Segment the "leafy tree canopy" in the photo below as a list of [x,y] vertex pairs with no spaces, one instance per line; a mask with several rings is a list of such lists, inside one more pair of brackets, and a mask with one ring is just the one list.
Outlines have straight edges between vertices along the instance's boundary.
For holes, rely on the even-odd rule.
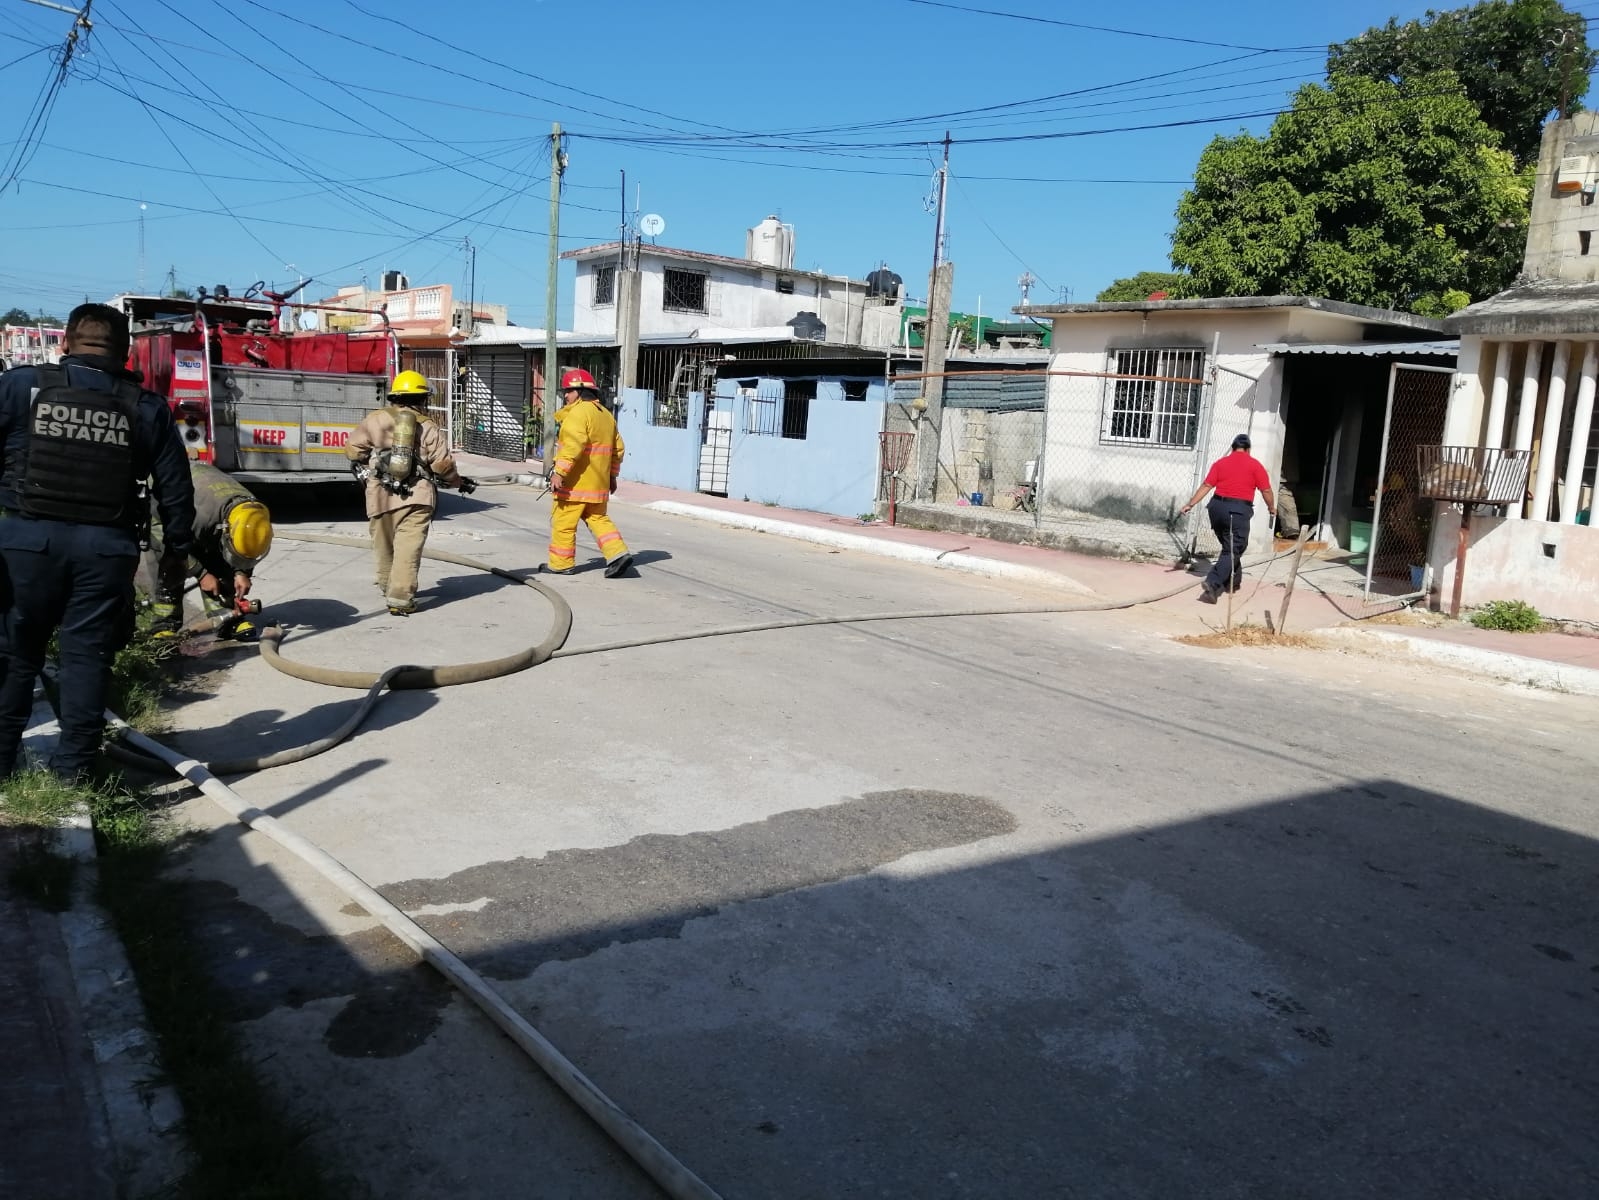
[[1170,299],[1186,298],[1193,295],[1193,281],[1186,273],[1167,271],[1142,271],[1132,276],[1117,279],[1096,295],[1095,300],[1101,302],[1119,302],[1140,301],[1148,299],[1152,293],[1163,292]]
[[1399,24],[1396,19],[1329,48],[1327,74],[1351,74],[1398,84],[1442,69],[1453,72],[1489,127],[1501,134],[1503,145],[1523,164],[1536,160],[1543,122],[1564,98],[1573,108],[1582,99],[1599,58],[1588,45],[1584,17],[1565,8],[1559,0],[1488,0],[1468,7],[1446,11],[1428,11],[1423,18]]
[[1522,258],[1531,185],[1450,73],[1442,72],[1393,83],[1356,76],[1334,76],[1326,86],[1305,85],[1263,139],[1247,133],[1214,139],[1200,157],[1193,188],[1179,202],[1171,262],[1191,274],[1197,296],[1302,294],[1438,316],[1503,289],[1513,279]]
[[23,325],[32,326],[39,325],[59,327],[63,324],[57,317],[35,315],[22,308],[15,306],[0,314],[0,325]]

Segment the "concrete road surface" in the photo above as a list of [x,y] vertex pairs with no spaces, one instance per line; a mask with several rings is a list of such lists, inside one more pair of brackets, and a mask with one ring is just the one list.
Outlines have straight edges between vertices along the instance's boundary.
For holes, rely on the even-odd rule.
[[[1594,701],[1515,690],[1329,651],[1201,651],[1169,642],[1136,613],[910,621],[690,640],[561,661],[483,685],[387,697],[366,729],[330,754],[239,781],[240,793],[337,856],[454,948],[679,1157],[726,1197],[1574,1197],[1599,1195],[1599,796]],[[318,1147],[374,1197],[640,1197],[653,1189],[483,1018],[308,870],[196,799],[178,814],[203,834],[179,868],[233,1011],[285,1106],[316,1120]],[[636,576],[607,581],[596,568],[554,582],[578,613],[570,647],[791,616],[1045,603],[1049,594],[617,506],[616,518],[641,560]],[[427,566],[420,614],[389,618],[358,551],[280,541],[256,591],[293,630],[284,654],[337,667],[483,660],[539,639],[547,609],[533,591],[454,567]],[[289,679],[239,653],[173,710],[171,741],[202,757],[233,757],[311,741],[343,719],[359,696]],[[515,568],[542,560],[548,508],[524,488],[448,498],[430,545]],[[362,529],[300,509],[282,529]]]

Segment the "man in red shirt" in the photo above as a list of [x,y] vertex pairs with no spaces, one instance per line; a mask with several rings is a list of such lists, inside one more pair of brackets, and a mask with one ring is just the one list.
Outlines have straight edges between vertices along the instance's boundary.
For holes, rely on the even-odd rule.
[[1232,440],[1230,453],[1212,464],[1203,482],[1180,511],[1184,516],[1214,487],[1207,509],[1212,529],[1222,549],[1204,582],[1201,601],[1214,604],[1223,591],[1236,592],[1241,585],[1243,573],[1242,557],[1247,547],[1255,493],[1259,490],[1270,516],[1275,516],[1275,501],[1266,470],[1250,453],[1251,440],[1248,434],[1240,433]]

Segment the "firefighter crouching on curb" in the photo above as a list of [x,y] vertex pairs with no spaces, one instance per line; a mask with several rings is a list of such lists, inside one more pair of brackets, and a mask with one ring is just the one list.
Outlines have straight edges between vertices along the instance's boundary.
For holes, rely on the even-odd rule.
[[394,377],[389,394],[390,406],[369,413],[351,435],[345,450],[358,480],[364,481],[366,510],[375,557],[376,581],[392,615],[407,616],[414,612],[420,562],[437,503],[437,484],[458,488],[462,494],[470,494],[477,485],[459,474],[448,448],[444,432],[425,414],[431,391],[426,378],[416,371],[403,371]]
[[555,461],[549,480],[552,499],[552,526],[547,570],[557,574],[570,573],[575,567],[576,531],[579,520],[586,522],[606,560],[605,575],[612,578],[625,572],[633,558],[607,511],[609,496],[615,492],[625,449],[613,415],[601,404],[598,386],[588,371],[573,368],[562,375],[561,389],[564,406],[553,415],[560,426]]
[[[208,615],[231,609],[233,616],[218,632],[244,641],[252,638],[257,631],[249,616],[260,608],[247,599],[255,569],[271,548],[273,533],[269,511],[242,483],[210,464],[190,461],[195,497],[194,541],[198,554],[178,553],[156,544],[144,555],[144,570],[152,585],[156,636],[175,636],[181,631],[184,589],[189,578],[197,578]],[[225,565],[229,569],[218,574],[202,562]],[[153,523],[152,542],[157,541]]]

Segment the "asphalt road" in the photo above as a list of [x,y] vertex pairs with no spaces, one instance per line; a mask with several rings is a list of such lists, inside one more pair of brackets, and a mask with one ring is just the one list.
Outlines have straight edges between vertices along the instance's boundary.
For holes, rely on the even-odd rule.
[[[693,1170],[731,1197],[1573,1197],[1599,1195],[1599,865],[1594,701],[1497,687],[1374,659],[1305,651],[1202,651],[1170,643],[1137,615],[978,617],[783,631],[576,657],[483,685],[387,698],[370,726],[331,754],[240,782],[240,792],[340,858],[458,951]],[[286,1104],[316,1120],[320,1148],[373,1196],[639,1197],[652,1189],[485,1021],[309,873],[197,800],[179,813],[202,833],[181,870],[236,1015]],[[578,612],[570,647],[695,631],[771,617],[1040,603],[1040,592],[618,506],[615,516],[642,561],[635,577],[606,581],[595,568],[555,582]],[[280,541],[256,591],[295,630],[284,653],[338,667],[480,660],[539,639],[547,616],[533,592],[450,566],[425,569],[422,613],[388,618],[359,552]],[[202,757],[260,752],[313,739],[343,717],[357,697],[286,678],[243,656],[197,684],[172,715],[173,741]],[[547,509],[522,488],[449,498],[431,545],[515,568],[541,560]]]

